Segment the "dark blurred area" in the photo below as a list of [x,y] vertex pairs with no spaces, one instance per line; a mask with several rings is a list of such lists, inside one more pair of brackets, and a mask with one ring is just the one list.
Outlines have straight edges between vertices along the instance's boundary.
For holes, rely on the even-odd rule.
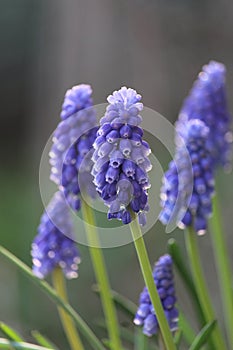
[[[1,111],[0,146],[1,165],[0,170],[1,188],[0,217],[1,243],[30,265],[30,248],[43,208],[40,196],[38,177],[41,154],[48,138],[58,123],[61,105],[65,91],[73,85],[84,82],[93,85],[95,104],[105,102],[108,94],[124,85],[135,88],[141,94],[145,105],[156,110],[172,122],[176,119],[183,100],[202,66],[212,59],[223,62],[227,68],[227,83],[230,108],[233,112],[233,26],[233,2],[222,0],[143,0],[84,0],[17,0],[0,0],[0,89]],[[54,305],[12,266],[0,257],[0,319],[15,327],[30,340],[30,330],[35,328],[50,336],[61,349],[66,347]],[[133,246],[129,245],[123,247],[105,250],[105,254],[113,287],[136,301],[143,286],[142,279]],[[87,248],[80,247],[83,259],[78,280],[69,283],[71,300],[82,316],[95,328],[93,320],[101,319],[101,309],[97,298],[90,289],[94,279]],[[165,251],[168,237],[175,237],[183,245],[183,233],[179,231],[165,236],[163,227],[158,223],[145,237],[148,245],[151,261],[155,260]],[[233,189],[231,185],[233,178],[231,174],[220,178],[221,194],[226,228],[230,238]],[[214,301],[218,299],[215,284],[216,276],[208,233],[200,242],[209,284]],[[185,310],[190,310],[190,304],[180,280],[177,279],[178,295],[182,296],[181,306]],[[221,306],[216,301],[216,308],[221,320]],[[165,165],[169,157],[164,153],[163,159]],[[229,252],[233,248],[229,241]]]

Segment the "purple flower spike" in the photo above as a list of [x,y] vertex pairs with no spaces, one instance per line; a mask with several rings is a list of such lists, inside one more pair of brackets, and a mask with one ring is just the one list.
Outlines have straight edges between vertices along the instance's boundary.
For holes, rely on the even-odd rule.
[[61,119],[67,119],[68,117],[81,110],[92,106],[92,97],[91,99],[92,90],[90,86],[85,84],[82,84],[75,86],[70,89],[66,92],[64,101],[62,106]]
[[35,238],[32,244],[32,249],[31,253],[33,261],[33,271],[36,276],[43,279],[53,271],[57,267],[61,267],[67,279],[77,278],[78,274],[78,264],[81,262],[79,252],[73,240],[72,241],[73,233],[73,227],[69,211],[64,197],[61,192],[57,192],[54,196],[41,218],[40,224],[38,228],[38,234]]
[[182,124],[186,123],[187,120],[194,119],[201,119],[210,129],[207,146],[211,154],[215,166],[221,164],[227,169],[229,169],[231,157],[231,150],[232,134],[230,130],[231,117],[228,108],[227,104],[225,80],[226,72],[225,66],[221,63],[210,61],[210,63],[204,66],[202,71],[199,75],[192,88],[189,95],[185,100],[181,109],[177,125],[177,130],[182,129]]
[[[191,119],[186,124],[179,132],[183,139],[183,143],[177,144],[177,148],[175,157],[175,161],[171,162],[168,170],[165,174],[161,191],[161,202],[162,210],[160,216],[161,222],[166,225],[174,218],[179,218],[178,226],[183,229],[188,226],[193,226],[198,234],[204,234],[206,230],[208,217],[212,214],[211,200],[214,192],[214,184],[213,163],[210,151],[207,147],[210,129],[199,119]],[[191,169],[189,169],[189,165],[187,157],[189,157],[191,162]],[[179,203],[176,203],[179,195]],[[183,151],[186,147],[186,152]],[[193,187],[192,185],[193,178]]]
[[[153,276],[155,284],[157,288],[161,301],[168,323],[172,332],[176,331],[178,328],[178,311],[175,306],[176,300],[174,284],[172,266],[173,263],[170,255],[163,255],[158,261],[155,265],[153,272]],[[143,327],[143,333],[149,337],[157,334],[159,327],[155,311],[152,304],[148,291],[145,286],[140,296],[138,309],[134,319],[134,324]]]
[[53,145],[50,152],[50,156],[51,172],[50,179],[56,183],[59,189],[63,191],[69,204],[75,211],[79,210],[81,205],[80,198],[80,190],[84,191],[91,196],[95,196],[96,192],[92,183],[93,179],[91,172],[93,164],[91,159],[92,155],[92,146],[95,139],[96,131],[96,116],[92,106],[92,97],[91,99],[92,90],[89,85],[81,84],[67,91],[62,108],[61,117],[62,121],[58,125],[54,133],[53,140]]
[[148,195],[147,191],[150,186],[147,172],[152,169],[151,163],[148,157],[150,153],[150,148],[148,144],[142,140],[143,131],[140,125],[142,119],[139,114],[143,107],[141,100],[141,96],[133,89],[123,87],[118,91],[116,91],[108,97],[109,104],[104,115],[100,121],[100,127],[97,133],[97,137],[93,146],[95,150],[92,159],[94,163],[92,173],[94,176],[94,183],[101,197],[109,208],[108,219],[117,219],[128,225],[131,221],[131,213],[133,212],[137,214],[140,225],[146,225],[146,216],[145,214],[148,210]]

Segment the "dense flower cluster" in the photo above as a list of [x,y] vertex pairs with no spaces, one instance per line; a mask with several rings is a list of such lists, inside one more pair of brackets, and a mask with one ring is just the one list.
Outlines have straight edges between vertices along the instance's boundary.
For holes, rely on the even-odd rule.
[[33,241],[31,254],[33,259],[33,271],[36,276],[40,278],[44,278],[53,271],[57,267],[61,267],[66,277],[70,279],[78,277],[78,265],[80,262],[80,257],[79,252],[72,238],[73,232],[73,227],[69,211],[64,196],[61,192],[57,192],[54,196],[41,218],[40,224],[38,228],[38,234]]
[[[223,64],[212,61],[209,64],[204,66],[189,95],[185,100],[181,109],[178,120],[176,124],[176,141],[177,145],[175,159],[170,163],[168,171],[164,174],[163,185],[161,191],[161,201],[162,211],[160,215],[160,219],[164,224],[168,224],[172,220],[176,219],[181,228],[193,225],[198,234],[204,234],[207,227],[207,219],[212,214],[211,197],[214,191],[214,171],[217,165],[221,164],[227,169],[230,163],[232,135],[230,131],[230,115],[227,108],[225,82],[225,68]],[[188,161],[187,156],[191,162],[192,169],[188,168]],[[178,141],[182,137],[183,143]],[[186,153],[184,147],[189,151]]]
[[[175,214],[181,221],[177,224],[182,228],[193,225],[198,234],[204,234],[207,227],[207,221],[212,212],[211,198],[214,192],[214,178],[212,162],[212,158],[207,146],[209,134],[209,128],[203,122],[198,119],[188,120],[186,125],[179,132],[182,137],[182,141],[177,147],[175,160],[171,162],[169,168],[164,177],[161,193],[161,202],[163,210],[160,215],[160,219],[165,225],[172,219]],[[176,202],[179,190],[181,195],[178,203]],[[174,212],[175,205],[178,209]]]
[[90,86],[82,84],[74,87],[67,91],[62,108],[61,117],[62,121],[58,125],[53,136],[53,145],[50,152],[51,175],[50,176],[51,180],[55,182],[64,193],[68,202],[74,210],[79,210],[81,204],[79,195],[81,189],[93,197],[95,193],[95,189],[92,183],[93,178],[91,174],[92,163],[91,159],[92,153],[92,145],[94,141],[96,133],[96,116],[92,106],[92,101],[91,97],[92,91]]
[[210,63],[204,66],[202,71],[199,75],[192,88],[189,95],[185,100],[181,109],[178,121],[178,124],[182,124],[191,119],[201,119],[210,129],[207,146],[213,159],[215,165],[221,164],[225,167],[228,168],[231,156],[231,147],[232,135],[230,131],[230,115],[227,104],[225,81],[226,70],[224,64],[212,61]]
[[131,215],[130,211],[137,213],[140,225],[146,224],[146,213],[148,210],[148,195],[147,191],[150,186],[147,173],[151,168],[151,164],[147,156],[151,153],[148,143],[143,140],[143,131],[140,125],[142,119],[139,113],[144,108],[141,102],[141,97],[134,89],[123,87],[118,91],[116,91],[108,97],[109,104],[104,115],[100,121],[100,125],[94,145],[95,150],[92,158],[94,163],[92,172],[97,190],[101,197],[109,208],[108,215],[108,219],[117,218],[127,225],[131,220]]
[[[173,265],[172,259],[170,255],[163,255],[158,261],[155,265],[154,269],[153,274],[154,281],[158,291],[165,314],[169,325],[172,332],[178,330],[178,311],[175,306],[176,300],[174,282],[173,278],[172,263]],[[140,296],[139,302],[139,306],[136,314],[134,320],[135,325],[143,326],[143,333],[148,336],[152,336],[158,332],[158,321],[146,286]]]

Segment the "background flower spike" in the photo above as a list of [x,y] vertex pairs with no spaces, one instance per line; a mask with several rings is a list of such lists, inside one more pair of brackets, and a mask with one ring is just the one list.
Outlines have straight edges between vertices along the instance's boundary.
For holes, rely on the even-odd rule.
[[228,109],[226,91],[226,69],[224,64],[214,61],[210,61],[208,64],[204,65],[188,96],[185,100],[181,109],[176,127],[178,132],[183,129],[183,125],[190,119],[199,119],[205,123],[210,129],[207,145],[215,166],[222,164],[227,171],[231,165],[231,161],[232,151],[231,147],[232,139],[232,132],[230,131],[231,117],[230,113]]
[[193,226],[196,232],[200,235],[205,234],[207,227],[207,222],[212,213],[212,197],[214,193],[214,168],[210,152],[208,148],[208,139],[210,130],[202,120],[198,119],[190,119],[181,129],[181,124],[179,131],[182,142],[178,143],[174,160],[170,163],[169,168],[163,178],[163,185],[161,189],[161,202],[162,210],[160,214],[160,219],[163,224],[168,224],[170,220],[175,218],[179,227],[183,229],[186,227]]
[[96,117],[91,96],[92,92],[90,85],[81,84],[69,89],[66,93],[62,107],[61,116],[62,121],[58,125],[53,135],[53,144],[49,154],[50,158],[51,170],[50,179],[57,184],[59,189],[63,192],[69,204],[73,210],[78,211],[81,205],[80,196],[80,190],[85,191],[90,197],[95,197],[96,193],[94,185],[92,184],[93,176],[91,175],[92,163],[91,159],[92,155],[92,147],[96,133]]
[[81,261],[79,252],[73,239],[73,226],[70,215],[68,206],[65,200],[64,195],[60,192],[56,192],[41,218],[40,224],[38,228],[38,233],[33,242],[31,253],[33,261],[33,271],[36,276],[43,279],[44,278],[58,267],[62,268],[64,275],[69,279],[78,277],[78,265]]

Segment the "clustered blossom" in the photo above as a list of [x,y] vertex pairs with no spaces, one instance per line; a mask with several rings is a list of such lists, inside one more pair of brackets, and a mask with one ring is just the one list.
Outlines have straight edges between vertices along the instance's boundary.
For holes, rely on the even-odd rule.
[[66,198],[69,204],[74,210],[78,211],[81,205],[80,196],[80,189],[84,191],[91,196],[95,196],[95,189],[92,183],[93,178],[91,174],[92,163],[91,159],[92,153],[92,145],[94,141],[96,133],[96,116],[92,104],[92,97],[91,99],[92,90],[89,85],[81,84],[67,91],[62,108],[61,117],[62,121],[58,125],[53,136],[53,144],[50,153],[51,174],[50,179],[58,185],[60,190],[64,192]]
[[[176,126],[176,141],[177,144],[175,158],[169,165],[169,169],[164,175],[161,193],[161,202],[162,210],[160,215],[160,219],[163,224],[167,224],[172,220],[177,219],[179,227],[184,228],[192,225],[198,234],[202,234],[206,232],[208,218],[212,213],[211,198],[214,192],[214,172],[217,165],[221,164],[226,168],[229,166],[231,149],[230,115],[227,108],[225,85],[225,68],[223,64],[212,61],[209,64],[204,66],[189,95],[184,102]],[[183,142],[177,142],[181,138]]]
[[116,91],[111,95],[107,99],[109,103],[105,114],[100,121],[100,127],[97,132],[97,137],[93,145],[95,150],[92,158],[94,163],[92,171],[94,178],[94,183],[101,197],[109,208],[108,215],[108,219],[116,218],[127,224],[132,220],[130,211],[138,214],[139,223],[143,226],[146,222],[146,213],[148,210],[148,195],[147,191],[150,185],[147,173],[151,168],[151,164],[148,157],[151,151],[147,142],[142,139],[143,135],[143,131],[140,125],[142,119],[139,113],[144,108],[141,102],[141,97],[134,89],[123,87],[118,91]]
[[228,168],[231,156],[231,147],[232,135],[230,131],[230,127],[231,117],[228,109],[227,102],[225,81],[226,79],[226,67],[221,63],[210,60],[209,64],[203,66],[203,68],[193,86],[188,97],[185,99],[179,115],[178,124],[182,124],[191,119],[201,119],[210,129],[207,146],[213,159],[214,165],[222,164],[224,167]]
[[[176,301],[174,282],[173,276],[172,265],[173,264],[171,256],[167,254],[161,257],[155,265],[153,272],[153,276],[155,284],[157,288],[166,317],[171,331],[173,332],[178,329],[178,311],[175,305]],[[145,286],[140,296],[139,302],[139,306],[136,314],[134,320],[135,325],[143,327],[143,333],[149,337],[157,334],[159,327],[158,322],[155,311],[152,304],[148,291]]]
[[31,253],[33,261],[33,271],[36,276],[42,279],[52,272],[57,267],[62,268],[64,275],[69,279],[78,277],[78,265],[80,262],[80,255],[75,243],[72,239],[73,235],[73,226],[69,211],[64,196],[61,192],[56,192],[41,218],[40,224],[38,228],[38,233],[32,244],[32,249]]
[[[187,122],[180,134],[182,137],[182,142],[177,146],[177,150],[175,160],[171,162],[169,168],[164,177],[161,193],[161,198],[163,210],[160,215],[160,219],[165,225],[169,222],[174,214],[178,214],[180,218],[179,226],[182,228],[193,225],[198,234],[204,234],[207,227],[207,221],[212,212],[212,206],[211,201],[214,191],[214,176],[211,155],[207,148],[209,129],[203,122],[198,119],[194,119]],[[176,203],[178,195],[179,190],[182,195],[179,203]],[[176,204],[178,208],[178,213],[173,213]],[[193,183],[191,180],[193,175]],[[178,185],[180,181],[181,186]]]

